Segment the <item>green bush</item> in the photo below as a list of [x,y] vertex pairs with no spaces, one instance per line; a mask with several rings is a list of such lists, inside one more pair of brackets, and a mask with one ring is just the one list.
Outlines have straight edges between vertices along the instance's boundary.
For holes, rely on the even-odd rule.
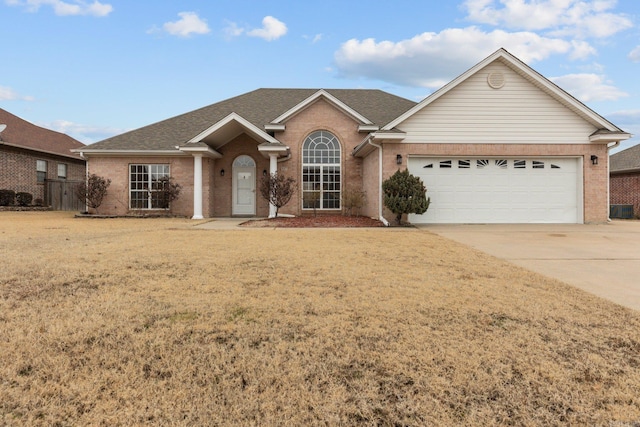
[[33,195],[29,193],[25,192],[18,192],[16,195],[16,201],[19,206],[30,206],[33,199]]
[[6,206],[13,205],[15,200],[15,195],[16,197],[15,191],[11,190],[4,189],[0,190],[0,206]]
[[398,170],[395,174],[383,182],[382,187],[384,195],[384,205],[396,215],[396,223],[401,224],[402,215],[412,213],[421,214],[427,211],[431,199],[426,197],[426,189],[420,178],[412,175],[406,169],[402,171]]

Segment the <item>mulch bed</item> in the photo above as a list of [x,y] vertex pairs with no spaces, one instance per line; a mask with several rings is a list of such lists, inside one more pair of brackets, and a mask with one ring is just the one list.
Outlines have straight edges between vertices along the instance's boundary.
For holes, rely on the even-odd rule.
[[319,215],[317,216],[283,217],[259,220],[253,220],[245,222],[240,226],[247,227],[254,227],[258,228],[265,227],[294,228],[331,228],[344,227],[348,228],[359,227],[380,227],[385,226],[381,221],[367,217],[361,216],[325,215]]

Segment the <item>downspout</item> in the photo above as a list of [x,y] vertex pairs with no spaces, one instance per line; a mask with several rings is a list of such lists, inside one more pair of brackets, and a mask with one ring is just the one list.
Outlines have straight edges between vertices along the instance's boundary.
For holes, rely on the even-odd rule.
[[[612,221],[609,215],[611,210],[610,197],[610,158],[609,151],[614,148],[618,146],[620,143],[620,141],[615,141],[615,142],[607,144],[607,200],[608,212],[609,212],[607,221],[612,223]],[[609,145],[612,144],[614,145]]]
[[382,182],[383,182],[382,176],[383,170],[383,165],[382,146],[372,142],[371,135],[368,139],[368,143],[374,147],[378,148],[379,156],[379,183],[378,187],[379,191],[379,219],[387,228],[391,224],[384,218],[382,213],[383,211]]
[[292,156],[290,152],[287,156],[280,158],[277,159],[278,164],[279,163],[290,160]]

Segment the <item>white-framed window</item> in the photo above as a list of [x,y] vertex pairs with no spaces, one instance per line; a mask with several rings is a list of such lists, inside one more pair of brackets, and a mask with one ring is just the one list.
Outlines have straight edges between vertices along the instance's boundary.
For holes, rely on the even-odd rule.
[[37,174],[37,182],[40,183],[44,183],[46,179],[47,175],[47,161],[43,160],[37,160],[36,168]]
[[66,179],[67,177],[67,165],[65,164],[60,163],[57,165],[58,173],[57,171],[58,179]]
[[302,155],[303,209],[341,209],[341,147],[339,141],[332,133],[323,130],[314,132],[305,139],[302,148]]
[[130,198],[130,209],[166,209],[168,208],[159,196],[159,191],[170,176],[170,168],[168,164],[130,164],[130,176],[129,180]]

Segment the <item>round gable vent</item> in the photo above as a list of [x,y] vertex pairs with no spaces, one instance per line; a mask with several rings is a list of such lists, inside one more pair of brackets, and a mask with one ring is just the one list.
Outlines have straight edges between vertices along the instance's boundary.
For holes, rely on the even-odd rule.
[[501,72],[492,72],[488,74],[487,80],[488,84],[491,88],[498,89],[503,87],[505,83],[505,77],[503,73]]

